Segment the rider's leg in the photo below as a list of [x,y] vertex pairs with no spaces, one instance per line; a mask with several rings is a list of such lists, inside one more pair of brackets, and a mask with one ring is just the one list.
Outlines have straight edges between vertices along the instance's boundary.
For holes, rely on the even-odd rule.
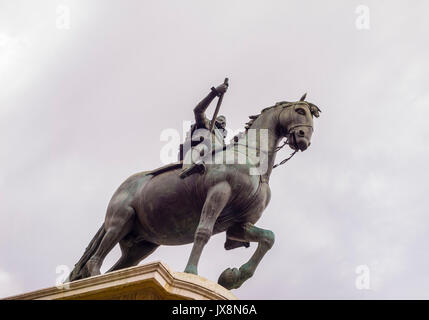
[[185,155],[183,163],[183,168],[180,175],[181,178],[184,178],[194,173],[204,173],[206,168],[204,163],[201,158],[201,154],[205,151],[205,145],[201,144],[198,145],[190,149]]

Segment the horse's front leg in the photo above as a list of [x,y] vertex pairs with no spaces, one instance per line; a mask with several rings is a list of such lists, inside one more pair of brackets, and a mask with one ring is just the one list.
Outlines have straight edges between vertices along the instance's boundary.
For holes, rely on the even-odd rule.
[[222,211],[230,198],[231,192],[231,186],[226,182],[222,182],[215,185],[209,189],[202,211],[199,223],[195,233],[193,247],[185,271],[187,273],[197,274],[197,267],[202,251],[212,234],[215,223],[219,215]]
[[243,241],[258,242],[258,247],[248,262],[241,266],[239,269],[235,268],[234,269],[228,268],[220,275],[218,282],[219,284],[228,289],[234,289],[238,288],[248,279],[252,277],[258,265],[266,253],[274,244],[274,234],[272,231],[259,228],[249,222],[243,224],[234,226],[227,231],[227,237],[232,240]]

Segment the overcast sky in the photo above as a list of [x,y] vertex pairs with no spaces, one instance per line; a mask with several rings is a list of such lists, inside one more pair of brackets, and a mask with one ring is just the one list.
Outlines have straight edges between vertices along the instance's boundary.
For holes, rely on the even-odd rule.
[[[271,179],[272,200],[257,225],[274,231],[277,241],[261,263],[254,276],[233,294],[243,299],[330,299],[429,298],[429,198],[427,194],[428,165],[429,47],[427,40],[429,3],[425,1],[253,1],[247,0],[121,1],[51,0],[37,1],[0,0],[0,298],[55,285],[57,265],[74,266],[103,221],[107,204],[116,188],[131,174],[160,166],[161,132],[169,127],[181,131],[183,120],[192,121],[192,109],[209,91],[210,87],[221,83],[226,75],[231,83],[221,108],[231,129],[243,128],[248,116],[281,100],[296,101],[307,91],[307,100],[319,106],[323,112],[316,121],[311,147],[274,172]],[[203,253],[199,269],[200,275],[214,281],[226,267],[238,267],[250,257],[257,245],[230,251],[223,250],[225,234],[212,237]],[[141,263],[160,260],[176,271],[184,271],[191,245],[160,248]],[[356,283],[358,266],[369,267],[370,290],[357,290]],[[116,248],[107,258],[102,270],[108,269],[120,256]],[[362,18],[366,7],[369,11],[369,30]],[[70,25],[64,18],[69,9]],[[290,151],[282,150],[281,156],[286,157]]]

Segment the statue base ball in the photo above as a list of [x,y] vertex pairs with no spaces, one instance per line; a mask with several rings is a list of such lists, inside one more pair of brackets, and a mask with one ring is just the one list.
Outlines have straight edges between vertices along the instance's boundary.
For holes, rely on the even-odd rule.
[[169,267],[161,262],[155,262],[142,265],[123,269],[109,273],[80,280],[70,283],[66,283],[59,287],[53,287],[6,298],[6,300],[236,300],[237,298],[228,290],[216,283],[196,275],[171,271]]

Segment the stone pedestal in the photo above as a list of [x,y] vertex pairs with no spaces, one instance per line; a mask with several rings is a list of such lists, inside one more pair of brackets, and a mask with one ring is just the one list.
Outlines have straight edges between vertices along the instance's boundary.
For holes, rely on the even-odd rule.
[[143,265],[128,268],[105,274],[69,283],[64,284],[62,288],[53,287],[19,295],[7,298],[7,300],[168,300],[233,300],[237,299],[230,291],[215,283],[202,277],[190,274],[179,272],[173,272],[164,264],[160,262],[154,262]]

